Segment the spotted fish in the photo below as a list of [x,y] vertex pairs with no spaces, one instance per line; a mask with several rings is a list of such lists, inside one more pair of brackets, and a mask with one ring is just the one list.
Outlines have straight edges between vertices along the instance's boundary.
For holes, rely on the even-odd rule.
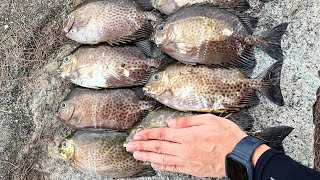
[[[133,138],[136,133],[145,129],[164,127],[167,127],[167,120],[189,116],[199,115],[199,113],[189,112],[184,112],[178,111],[168,108],[161,108],[150,112],[145,118],[131,129],[129,135],[126,139],[124,145],[133,140]],[[253,126],[254,120],[252,116],[249,113],[245,112],[240,112],[236,113],[232,113],[227,115],[226,118],[227,118],[232,121],[239,125],[243,130],[250,130]]]
[[[135,134],[145,129],[160,128],[167,127],[167,123],[166,121],[171,119],[197,115],[197,114],[189,112],[182,112],[171,110],[167,108],[163,109],[159,109],[149,113],[147,117],[131,129],[130,133],[123,145],[125,148],[127,144],[132,141]],[[270,146],[280,151],[284,151],[282,141],[292,132],[293,128],[288,126],[275,126],[277,127],[272,127],[264,129],[260,131],[249,132],[247,133],[258,138],[266,142]],[[240,113],[230,114],[226,117],[233,121],[245,130],[251,130],[254,119],[250,114],[243,112],[238,112]]]
[[174,12],[178,9],[185,6],[188,6],[196,4],[210,4],[225,8],[230,9],[241,12],[246,10],[250,8],[250,5],[247,0],[136,0],[137,3],[148,7],[153,7],[157,9],[161,12],[165,14],[170,14]]
[[150,21],[158,21],[158,13],[144,11],[131,0],[109,0],[105,1],[99,0],[89,1],[81,5],[68,14],[64,23],[64,27],[63,29],[67,37],[82,44],[97,44],[101,42],[107,42],[110,44],[116,44],[128,42],[138,39],[148,37],[152,32],[152,26]]
[[129,177],[133,177],[152,176],[156,174],[151,167],[151,166],[146,163],[134,159],[131,153],[127,152],[122,144],[127,136],[127,133],[123,132],[96,130],[80,130],[70,135],[60,142],[58,149],[61,156],[66,160],[70,162],[72,166],[81,171],[89,175],[101,177],[110,177],[114,178]]
[[220,112],[237,111],[243,108],[257,105],[259,101],[255,91],[260,91],[265,95],[273,102],[281,106],[284,105],[284,102],[280,87],[280,80],[282,64],[282,61],[277,61],[263,73],[254,79],[247,79],[239,70],[231,68],[211,68],[203,65],[193,66],[189,66],[181,64],[173,64],[169,65],[164,69],[158,73],[154,74],[148,81],[144,88],[145,94],[157,100],[163,104],[177,110],[184,111],[213,112]]
[[[147,80],[154,72],[165,64],[171,61],[168,56],[162,55],[156,58],[148,58],[138,47],[134,46],[113,47],[104,45],[100,45],[96,46],[82,46],[68,56],[64,58],[63,62],[58,71],[61,77],[69,80],[75,84],[84,87],[97,89],[100,88],[111,88],[128,87],[140,85],[144,85]],[[147,54],[152,55],[152,51]],[[146,49],[151,49],[147,47]]]
[[208,64],[212,65],[221,64],[239,68],[243,72],[250,74],[255,66],[256,63],[253,51],[254,46],[261,48],[273,58],[277,60],[283,60],[283,53],[281,47],[281,39],[287,28],[288,23],[284,23],[257,36],[251,35],[258,22],[256,18],[241,15],[221,8],[204,5],[197,6],[185,7],[180,9],[168,17],[166,21],[158,26],[152,38],[152,39],[161,49],[164,52],[181,62],[192,64],[196,63],[203,64]]
[[98,90],[94,90],[79,88],[74,88],[61,103],[58,111],[59,119],[73,129],[92,128],[98,128],[120,130],[125,130],[130,128],[137,122],[142,119],[145,112],[154,108],[155,104],[153,101],[140,100],[140,99],[137,93],[129,89],[120,89]]

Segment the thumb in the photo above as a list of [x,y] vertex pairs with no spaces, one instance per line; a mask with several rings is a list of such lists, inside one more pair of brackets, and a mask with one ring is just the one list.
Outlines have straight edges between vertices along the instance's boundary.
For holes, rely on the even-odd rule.
[[205,125],[209,125],[216,124],[216,121],[222,118],[211,114],[204,114],[202,115],[192,116],[188,116],[180,118],[175,119],[167,120],[167,123],[170,128],[185,128],[195,126]]

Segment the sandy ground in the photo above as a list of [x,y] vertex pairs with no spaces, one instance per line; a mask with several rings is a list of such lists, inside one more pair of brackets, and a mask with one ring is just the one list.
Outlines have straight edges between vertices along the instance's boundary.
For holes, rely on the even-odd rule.
[[[73,50],[77,45],[63,38],[58,31],[63,13],[71,9],[82,0],[71,0],[67,1],[59,0],[19,0],[7,1],[1,0],[0,7],[0,66],[1,70],[0,91],[0,179],[96,179],[85,175],[71,168],[68,163],[58,158],[54,153],[55,140],[61,138],[71,131],[57,120],[56,115],[58,104],[71,89],[72,85],[63,81],[55,75],[55,71],[64,55]],[[312,106],[315,100],[315,93],[320,81],[317,77],[317,72],[320,68],[320,52],[319,19],[320,2],[316,0],[276,0],[264,5],[256,0],[249,1],[254,8],[248,14],[261,18],[256,34],[283,22],[290,22],[288,30],[283,39],[283,48],[285,52],[285,57],[281,84],[286,103],[284,107],[278,107],[262,96],[260,105],[250,110],[256,119],[255,128],[257,130],[271,126],[282,125],[288,125],[296,128],[285,141],[285,149],[289,156],[307,166],[312,167],[314,158],[313,145]],[[274,61],[262,52],[256,49],[256,56],[258,60],[258,66],[254,76],[268,67]],[[198,179],[190,176],[172,173],[158,172],[157,176],[142,179]],[[9,76],[4,76],[4,72],[8,72]]]

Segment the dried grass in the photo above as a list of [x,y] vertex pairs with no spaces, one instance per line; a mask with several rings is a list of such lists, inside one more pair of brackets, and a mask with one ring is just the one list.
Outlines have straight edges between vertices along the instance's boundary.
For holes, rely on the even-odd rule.
[[[30,95],[34,90],[34,85],[37,79],[40,75],[41,70],[48,62],[48,58],[58,50],[61,46],[69,41],[62,32],[63,18],[70,10],[83,1],[81,0],[73,0],[61,1],[60,4],[51,9],[49,14],[44,20],[40,18],[35,18],[33,10],[26,2],[17,0],[8,2],[10,6],[10,16],[13,15],[18,19],[12,24],[10,24],[9,28],[0,33],[0,95],[6,93],[8,89],[16,84],[26,87],[25,89],[30,91]],[[9,168],[13,175],[14,179],[24,180],[31,179],[46,179],[47,174],[41,170],[38,166],[41,159],[48,156],[47,148],[48,142],[48,136],[53,136],[55,130],[48,124],[41,124],[35,123],[37,127],[29,142],[26,143],[26,146],[14,162],[4,161],[0,160],[0,164],[6,164]],[[0,112],[5,112],[5,109],[0,108]],[[58,1],[49,0],[54,4]],[[20,104],[23,106],[28,107],[28,104]]]

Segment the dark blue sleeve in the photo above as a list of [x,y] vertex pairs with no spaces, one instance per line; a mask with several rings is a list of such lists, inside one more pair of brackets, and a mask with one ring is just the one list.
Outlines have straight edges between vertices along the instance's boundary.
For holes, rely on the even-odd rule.
[[272,149],[271,149],[267,151],[259,158],[254,171],[254,180],[320,180],[320,172],[318,172],[314,170],[302,165],[295,161],[291,158],[283,153]]

